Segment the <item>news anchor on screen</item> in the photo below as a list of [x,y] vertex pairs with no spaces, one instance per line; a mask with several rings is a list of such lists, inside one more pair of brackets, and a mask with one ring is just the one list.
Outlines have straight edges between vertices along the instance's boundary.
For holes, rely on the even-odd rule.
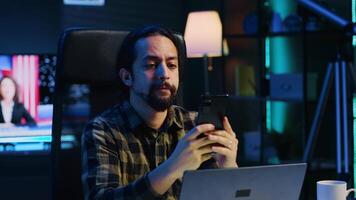
[[16,81],[12,77],[8,76],[3,76],[0,80],[0,127],[23,126],[36,126],[36,122],[26,109],[23,104],[19,102],[18,93],[18,87]]

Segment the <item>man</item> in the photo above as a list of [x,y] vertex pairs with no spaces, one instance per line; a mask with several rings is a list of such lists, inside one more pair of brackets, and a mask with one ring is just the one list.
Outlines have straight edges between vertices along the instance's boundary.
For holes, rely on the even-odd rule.
[[[118,57],[118,74],[123,87],[122,90],[126,92],[126,98],[117,105],[96,118],[87,125],[82,138],[83,152],[83,172],[82,177],[86,199],[177,199],[180,191],[181,179],[185,170],[194,170],[199,168],[202,163],[214,157],[215,166],[222,168],[237,167],[236,158],[238,142],[226,116],[223,121],[224,130],[214,130],[213,124],[203,124],[194,127],[194,117],[180,107],[172,105],[176,95],[179,83],[180,67],[180,58],[176,38],[166,29],[156,26],[147,26],[130,33],[125,39],[121,47]],[[205,137],[197,137],[201,135]]]

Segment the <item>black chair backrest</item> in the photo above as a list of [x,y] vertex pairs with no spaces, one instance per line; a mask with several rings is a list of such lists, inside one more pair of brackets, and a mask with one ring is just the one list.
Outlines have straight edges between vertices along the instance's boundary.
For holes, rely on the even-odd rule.
[[[82,131],[87,121],[94,116],[117,103],[120,96],[119,85],[116,70],[116,57],[122,42],[128,32],[124,31],[108,30],[78,29],[71,29],[64,32],[59,42],[58,55],[58,60],[56,70],[56,89],[54,99],[54,108],[52,138],[52,181],[53,185],[52,196],[53,199],[82,199],[81,170],[80,147],[80,139]],[[61,136],[67,132],[74,134],[77,140],[77,144],[74,148],[62,150],[60,140]],[[186,55],[185,44],[182,35],[175,34],[179,42],[179,52],[181,56],[180,67],[183,67]],[[71,94],[72,87],[78,85],[84,89],[85,98],[76,96],[76,93]],[[78,115],[74,112],[80,110],[82,102],[88,103],[87,110]],[[181,96],[177,103],[181,105]],[[74,98],[80,98],[78,102]]]
[[98,30],[77,29],[73,29],[65,32],[62,36],[60,41],[59,58],[60,65],[57,71],[62,73],[58,74],[63,80],[77,83],[94,84],[103,84],[117,82],[117,77],[115,71],[116,56],[123,40],[128,33],[124,31]]

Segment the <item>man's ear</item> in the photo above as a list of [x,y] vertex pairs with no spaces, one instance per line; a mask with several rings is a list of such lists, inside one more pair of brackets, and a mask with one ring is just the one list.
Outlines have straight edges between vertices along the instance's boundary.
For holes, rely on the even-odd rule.
[[119,72],[119,76],[122,81],[125,85],[129,87],[132,86],[132,80],[131,73],[126,70],[125,68],[121,68]]

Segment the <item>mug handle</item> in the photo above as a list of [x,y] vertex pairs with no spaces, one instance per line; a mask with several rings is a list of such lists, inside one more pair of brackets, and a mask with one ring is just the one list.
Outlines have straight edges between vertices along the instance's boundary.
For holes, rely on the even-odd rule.
[[346,192],[346,196],[347,196],[351,193],[349,192],[356,192],[356,189],[352,188],[350,190],[349,188]]

